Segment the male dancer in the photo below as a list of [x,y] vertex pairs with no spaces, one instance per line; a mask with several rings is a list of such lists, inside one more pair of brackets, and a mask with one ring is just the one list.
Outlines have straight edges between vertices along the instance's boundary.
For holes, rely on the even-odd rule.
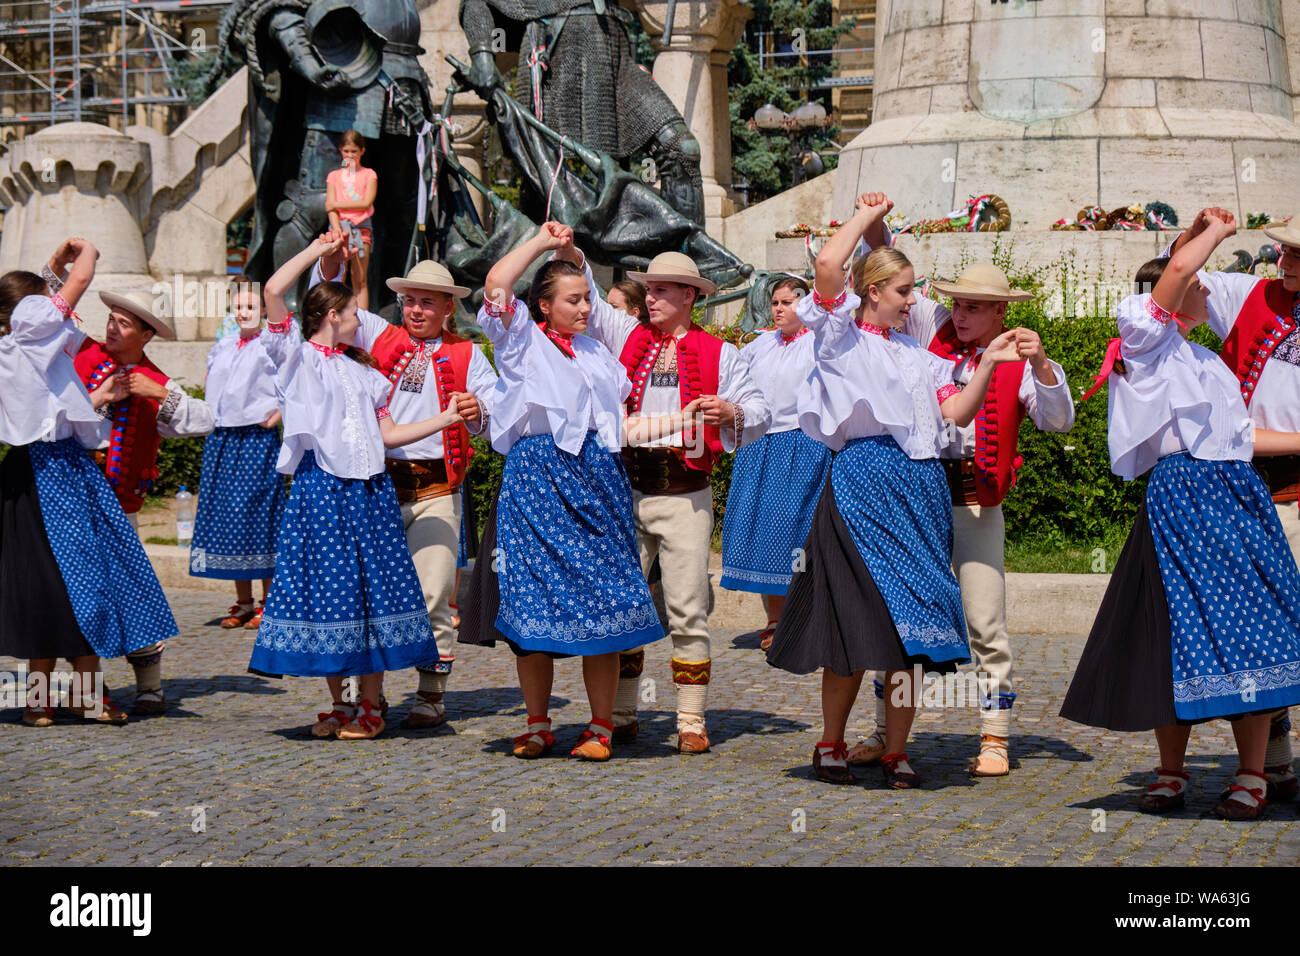
[[[410,729],[432,728],[445,722],[444,692],[454,663],[455,635],[452,622],[462,503],[459,491],[473,453],[468,435],[482,433],[489,411],[476,396],[488,394],[496,384],[496,372],[478,347],[445,328],[454,313],[457,300],[469,294],[470,289],[457,285],[444,265],[428,260],[417,263],[406,276],[387,279],[387,286],[399,295],[402,311],[402,326],[394,326],[375,313],[358,309],[361,326],[354,341],[357,346],[368,350],[393,384],[389,407],[394,423],[419,421],[440,414],[454,393],[463,393],[457,407],[465,422],[419,442],[389,450],[385,463],[401,506],[408,545],[421,585],[440,654],[438,662],[417,668],[419,684],[415,705],[400,726]],[[312,272],[313,286],[324,275],[343,276],[348,253],[343,250],[323,257]]]
[[[706,753],[710,747],[705,718],[712,665],[708,625],[710,594],[708,569],[713,523],[711,473],[719,456],[763,435],[771,413],[734,345],[722,341],[692,322],[692,312],[699,298],[717,289],[684,253],[663,253],[652,260],[645,272],[628,274],[646,286],[647,324],[611,307],[602,297],[583,254],[570,244],[556,253],[585,268],[592,302],[588,333],[599,340],[625,365],[633,387],[626,404],[628,412],[656,416],[678,412],[696,398],[702,398],[703,424],[622,451],[631,486],[643,573],[659,558],[662,590],[673,644],[672,677],[677,689],[678,752],[688,754]],[[620,654],[620,677],[613,716],[615,741],[633,740],[638,732],[637,699],[645,651],[637,649]]]
[[[1267,224],[1263,232],[1279,246],[1278,279],[1266,280],[1246,273],[1200,272],[1197,276],[1209,295],[1210,314],[1209,327],[1224,342],[1220,355],[1241,382],[1241,393],[1254,425],[1254,464],[1270,488],[1277,512],[1293,553],[1300,562],[1300,432],[1300,219]],[[1285,708],[1273,714],[1264,766],[1268,801],[1292,800],[1300,790],[1300,784],[1294,771],[1290,716]],[[1232,223],[1233,215],[1219,206],[1201,210],[1190,228],[1179,235],[1162,254],[1166,258],[1205,229],[1211,216]]]
[[[101,291],[100,298],[110,310],[103,344],[87,338],[74,361],[77,374],[91,393],[102,387],[112,400],[100,407],[100,413],[112,422],[109,441],[92,455],[102,468],[131,524],[136,525],[144,499],[158,473],[157,460],[160,438],[198,437],[213,431],[214,416],[208,404],[187,394],[144,354],[144,347],[157,335],[169,340],[175,338],[174,325],[168,317],[154,314],[151,296],[141,293],[118,294]],[[159,642],[126,655],[137,677],[133,715],[164,714],[167,705],[161,683],[161,658],[166,642]]]
[[[984,404],[970,426],[954,428],[942,458],[952,495],[954,539],[953,564],[960,586],[971,646],[979,673],[988,683],[982,698],[980,751],[969,768],[974,776],[1001,776],[1009,773],[1009,741],[1014,694],[1012,649],[1006,623],[1004,554],[1005,526],[1001,505],[1023,463],[1017,453],[1020,426],[1027,414],[1040,430],[1066,432],[1074,425],[1074,404],[1061,366],[1047,358],[1037,333],[1021,329],[1017,342],[1021,361],[1002,364],[995,372]],[[1005,328],[1007,304],[1032,300],[1032,294],[1012,289],[1003,272],[989,262],[968,267],[955,283],[933,283],[936,290],[954,298],[951,310],[921,295],[910,311],[904,330],[926,348],[954,364],[954,383],[963,387],[974,373],[983,351]],[[877,678],[877,728],[850,752],[848,762],[859,765],[876,762],[884,752],[884,688]],[[882,225],[874,243],[888,245],[890,240]],[[883,202],[882,193],[868,197]]]

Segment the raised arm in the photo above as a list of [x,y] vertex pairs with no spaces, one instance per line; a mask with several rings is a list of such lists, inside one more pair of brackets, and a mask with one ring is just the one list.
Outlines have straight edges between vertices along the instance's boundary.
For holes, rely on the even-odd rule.
[[289,313],[283,297],[298,279],[304,271],[324,256],[337,251],[344,241],[342,237],[332,233],[324,233],[278,269],[266,283],[263,289],[267,307],[267,321],[269,326],[281,326],[287,321]]
[[1184,248],[1190,242],[1202,234],[1209,225],[1211,219],[1217,219],[1223,222],[1233,222],[1233,214],[1226,209],[1219,207],[1206,207],[1199,212],[1190,227],[1179,234],[1175,239],[1167,252],[1172,256]]
[[[57,291],[69,307],[74,307],[88,287],[93,279],[99,252],[89,241],[83,238],[69,238],[62,243],[48,262],[48,269],[62,285]],[[65,280],[64,272],[70,263],[71,267]]]
[[860,240],[870,232],[874,232],[893,207],[893,203],[886,198],[871,205],[872,198],[879,198],[881,194],[863,193],[858,199],[853,217],[826,242],[817,256],[814,265],[814,290],[819,298],[829,301],[837,299],[844,290],[844,268],[852,256]]
[[1236,232],[1236,224],[1229,212],[1226,219],[1220,218],[1211,211],[1206,212],[1208,223],[1200,233],[1189,239],[1175,251],[1152,293],[1152,297],[1158,306],[1176,315],[1187,291],[1197,279],[1197,273],[1208,261],[1211,254],[1222,241]]
[[[572,242],[572,229],[558,222],[547,222],[529,239],[514,248],[493,265],[486,277],[484,285],[484,299],[502,309],[514,296],[514,286],[536,258],[543,254],[557,249],[566,242]],[[513,316],[508,312],[501,317],[504,328],[509,329]]]
[[590,265],[585,256],[570,240],[555,250],[554,258],[567,261],[582,268],[588,284],[591,305],[587,334],[598,340],[615,356],[619,356],[626,341],[639,324],[638,320],[624,311],[612,307],[604,297],[595,281]]

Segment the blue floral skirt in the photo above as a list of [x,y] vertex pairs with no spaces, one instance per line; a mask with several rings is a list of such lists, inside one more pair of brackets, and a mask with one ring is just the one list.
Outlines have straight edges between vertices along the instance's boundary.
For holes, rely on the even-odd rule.
[[786,595],[795,570],[802,565],[802,546],[812,526],[814,512],[830,468],[831,452],[826,446],[797,429],[768,434],[741,449],[735,456],[723,524],[721,586],[728,589],[775,595]]
[[1300,576],[1266,486],[1249,462],[1199,460],[1182,453],[1161,459],[1152,471],[1143,504],[1115,569],[1060,713],[1075,722],[1117,730],[1146,730],[1161,726],[1265,712],[1300,703]]
[[407,545],[399,506],[387,472],[365,479],[341,479],[321,469],[309,450],[297,466],[279,533],[278,558],[249,670],[264,675],[345,676],[377,673],[436,663],[439,655],[417,576]]
[[256,424],[238,427],[218,427],[205,439],[199,492],[190,557],[191,576],[230,580],[258,580],[272,577],[275,566],[277,537],[286,495],[283,477],[275,469],[280,443],[279,430]]
[[951,670],[970,659],[959,587],[951,568],[952,528],[951,495],[939,460],[911,460],[888,435],[852,440],[835,456],[804,547],[808,567],[795,574],[768,656],[769,664],[798,674],[825,667],[844,677],[862,670],[900,670],[919,664],[929,670]]
[[550,433],[527,437],[514,444],[508,455],[497,500],[483,534],[460,629],[460,642],[490,646],[503,637],[519,652],[590,656],[635,648],[665,637],[639,562],[629,482],[620,457],[605,450],[593,430],[577,456],[558,449]]
[[[0,539],[2,557],[5,630],[0,652],[31,658],[67,656],[92,652],[104,658],[118,657],[175,636],[179,631],[156,575],[135,531],[103,474],[76,440],[68,439],[56,442],[38,442],[10,450],[6,459],[6,500],[15,483],[20,486],[27,467],[36,493],[6,501]],[[25,518],[22,501],[29,517],[31,504],[39,504],[40,526]],[[9,629],[18,624],[25,632],[16,643],[9,639]],[[72,632],[71,619],[84,641],[78,642]],[[57,564],[57,579],[50,573]]]

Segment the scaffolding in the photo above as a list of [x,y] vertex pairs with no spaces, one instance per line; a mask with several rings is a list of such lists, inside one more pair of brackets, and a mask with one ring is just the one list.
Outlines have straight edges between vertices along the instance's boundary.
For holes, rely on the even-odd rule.
[[188,101],[176,74],[177,57],[188,57],[215,44],[215,29],[194,30],[189,42],[184,39],[187,22],[216,18],[229,0],[21,0],[4,4],[6,19],[0,22],[0,127],[34,128],[69,121],[89,121],[124,127],[141,121],[142,111],[184,106]]

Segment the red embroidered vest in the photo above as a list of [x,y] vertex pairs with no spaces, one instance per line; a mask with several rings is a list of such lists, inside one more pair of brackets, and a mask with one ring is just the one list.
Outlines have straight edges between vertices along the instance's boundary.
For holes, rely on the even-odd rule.
[[[686,334],[677,340],[678,377],[682,408],[701,395],[717,395],[722,340],[706,332],[696,324],[692,324]],[[667,337],[657,336],[652,326],[642,325],[631,333],[619,357],[633,386],[626,403],[629,414],[640,411],[655,361]],[[683,460],[686,468],[710,473],[722,448],[718,427],[704,426],[704,453],[698,456],[686,455]],[[688,450],[695,447],[695,425],[684,430],[684,445]]]
[[[157,415],[160,404],[152,399],[132,395],[111,406],[112,427],[105,468],[105,474],[125,513],[132,514],[141,510],[145,496],[158,476],[157,459],[160,437],[157,428]],[[74,360],[76,371],[88,391],[92,392],[120,367],[100,343],[88,339]],[[141,373],[161,385],[165,385],[169,378],[146,356],[131,371]]]
[[[430,356],[429,371],[436,385],[443,410],[450,406],[452,392],[467,392],[467,376],[473,350],[472,343],[449,332],[443,332],[441,347]],[[397,388],[414,353],[409,335],[402,326],[391,326],[379,335],[369,351],[392,384],[390,398]],[[463,481],[473,452],[467,427],[461,424],[443,430],[442,434],[445,466],[451,487],[458,487]]]
[[[1006,362],[996,368],[985,401],[974,419],[976,444],[974,459],[977,476],[977,500],[981,506],[999,505],[1015,482],[1024,460],[1017,453],[1019,430],[1027,411],[1018,398],[1026,362]],[[929,346],[931,352],[955,363],[963,361],[974,353],[976,346],[972,343],[962,343],[950,320],[938,330]]]
[[1265,363],[1277,346],[1296,325],[1293,315],[1294,295],[1286,290],[1282,279],[1258,282],[1251,291],[1224,342],[1220,355],[1238,378],[1243,398],[1248,407]]

